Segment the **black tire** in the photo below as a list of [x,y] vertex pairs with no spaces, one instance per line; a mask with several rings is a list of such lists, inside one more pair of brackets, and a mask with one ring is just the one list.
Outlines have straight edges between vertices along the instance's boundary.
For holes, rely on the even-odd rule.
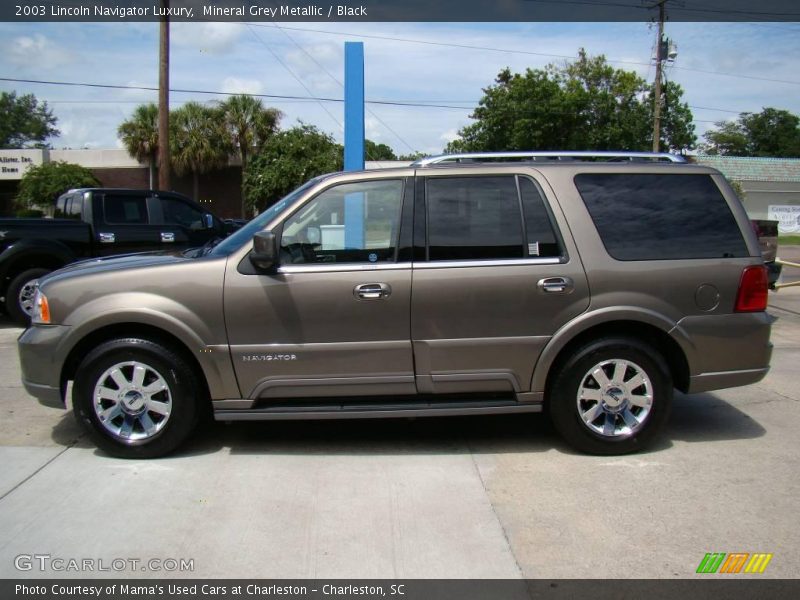
[[25,286],[51,272],[51,269],[43,268],[31,268],[20,273],[11,280],[6,292],[6,312],[14,322],[22,326],[27,327],[30,323],[30,316],[23,308],[20,302],[20,293]]
[[[655,348],[635,338],[619,337],[607,337],[591,342],[577,349],[558,369],[549,388],[548,398],[550,415],[554,426],[570,445],[581,452],[599,455],[619,455],[638,451],[646,447],[663,427],[670,413],[673,393],[672,377],[665,360]],[[615,368],[618,364],[622,374],[621,380],[629,384],[618,385]],[[643,374],[647,383],[637,386],[637,374]],[[598,372],[597,379],[589,372],[602,365],[602,373]],[[602,386],[598,380],[610,374]],[[650,401],[648,406],[641,406],[648,396]],[[591,421],[585,423],[582,413]],[[597,417],[592,420],[591,415],[596,413]]]
[[[196,375],[183,358],[165,346],[145,339],[125,338],[105,342],[90,352],[78,367],[73,388],[73,409],[76,418],[99,448],[116,457],[139,459],[160,457],[172,452],[189,436],[196,426],[200,412],[198,404],[206,398],[196,382]],[[119,388],[118,399],[100,399],[95,410],[95,389],[113,395],[114,387]],[[117,415],[103,423],[98,412],[117,410]],[[149,386],[157,387],[163,382],[168,387],[165,391],[150,393],[145,389]],[[159,407],[169,407],[167,416],[152,409],[156,400]],[[143,373],[141,382],[136,382],[136,369]],[[117,384],[114,377],[126,382],[124,387]],[[145,430],[145,418],[150,431]],[[109,374],[117,366],[117,373]],[[126,436],[124,431],[130,425]]]

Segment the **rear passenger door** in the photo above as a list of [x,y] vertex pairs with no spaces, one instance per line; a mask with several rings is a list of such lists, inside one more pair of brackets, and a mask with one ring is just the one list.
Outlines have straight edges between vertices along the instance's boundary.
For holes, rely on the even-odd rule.
[[534,366],[546,342],[564,324],[585,310],[590,301],[586,276],[560,210],[545,195],[546,184],[535,171],[484,174],[463,169],[437,169],[434,175],[418,171],[415,211],[414,264],[412,286],[411,334],[419,393],[511,392],[528,393]]
[[159,233],[150,223],[146,198],[144,194],[134,194],[122,192],[95,193],[93,207],[96,241],[99,256],[158,250],[161,245]]
[[152,225],[158,229],[159,237],[164,249],[194,247],[201,246],[219,234],[216,229],[205,227],[203,210],[183,198],[166,196],[148,198]]

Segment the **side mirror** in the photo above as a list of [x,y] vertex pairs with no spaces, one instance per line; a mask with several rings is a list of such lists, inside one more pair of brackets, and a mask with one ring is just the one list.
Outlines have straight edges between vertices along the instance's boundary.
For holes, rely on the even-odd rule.
[[203,216],[203,223],[206,229],[213,229],[214,227],[214,220],[213,216],[209,213],[204,213]]
[[275,267],[278,261],[278,255],[277,240],[273,231],[263,231],[255,234],[253,238],[253,249],[249,255],[249,258],[254,267],[259,271],[266,272]]

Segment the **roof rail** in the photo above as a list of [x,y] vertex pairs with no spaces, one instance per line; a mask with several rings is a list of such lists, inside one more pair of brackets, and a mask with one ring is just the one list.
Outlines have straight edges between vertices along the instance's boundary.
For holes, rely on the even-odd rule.
[[492,159],[528,159],[535,160],[539,158],[544,158],[552,160],[573,159],[583,160],[596,158],[609,160],[614,159],[641,160],[645,159],[649,160],[682,163],[686,162],[684,157],[670,153],[642,152],[607,151],[516,151],[512,152],[488,152],[447,154],[429,157],[417,160],[410,166],[417,167],[423,167],[451,162],[485,162]]

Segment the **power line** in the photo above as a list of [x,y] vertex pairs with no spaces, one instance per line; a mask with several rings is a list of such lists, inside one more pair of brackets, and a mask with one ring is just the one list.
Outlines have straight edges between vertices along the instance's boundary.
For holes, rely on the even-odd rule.
[[[335,77],[295,40],[284,31],[276,22],[273,26],[278,29],[315,64],[331,79],[342,88],[344,89],[344,84]],[[418,151],[410,145],[410,144],[386,123],[373,111],[367,107],[367,112],[372,116],[380,123],[413,153]]]
[[[265,94],[256,93],[227,92],[210,90],[190,89],[170,88],[170,92],[179,93],[216,95],[222,96],[245,95],[261,98],[297,100],[317,102],[330,102],[343,103],[345,99],[339,98],[309,96]],[[0,77],[0,81],[62,86],[125,90],[158,91],[158,87],[109,84],[102,84],[83,82],[52,81],[15,78]],[[462,110],[474,110],[470,107],[436,104],[418,103],[382,100],[365,100],[366,103],[380,105],[427,108],[436,108]]]
[[[38,80],[0,77],[0,81],[60,86],[97,88],[108,89],[150,91],[158,91],[157,87],[58,81]],[[343,103],[344,99],[327,97],[245,93],[243,95],[290,102],[307,103],[326,102]],[[435,108],[457,110],[475,110],[471,107],[424,103],[433,101],[413,102],[400,100],[396,101],[384,100],[365,100],[366,103],[379,105],[418,108]],[[141,100],[85,100],[72,99],[68,100],[47,100],[48,103],[95,103],[100,104],[141,103]],[[229,96],[242,94],[239,92],[226,92],[210,90],[170,88],[170,93],[185,93]],[[699,110],[707,110],[737,114],[748,111],[742,111],[693,105],[687,105],[691,108]],[[478,101],[464,100],[449,100],[449,102],[471,102],[477,105]],[[694,122],[716,122],[709,120],[693,119]]]
[[[350,32],[344,32],[298,27],[282,26],[283,29],[331,35],[357,37],[390,41],[474,50],[537,56],[573,60],[577,56],[537,52],[522,50],[440,42],[426,40]],[[788,80],[710,70],[687,67],[674,66],[671,68],[685,71],[744,79],[794,85],[800,85],[800,81]],[[646,67],[650,68],[650,63],[646,62],[605,58],[607,62],[617,64],[625,64]],[[272,27],[268,25],[254,23],[249,25],[259,27]]]
[[[248,28],[252,34],[260,43],[266,47],[273,56],[284,68],[303,88],[310,96],[314,96],[310,90],[304,83],[280,58],[275,51],[255,33],[255,30],[248,26]],[[341,122],[329,111],[321,101],[319,105],[337,125],[341,129],[343,129]]]

